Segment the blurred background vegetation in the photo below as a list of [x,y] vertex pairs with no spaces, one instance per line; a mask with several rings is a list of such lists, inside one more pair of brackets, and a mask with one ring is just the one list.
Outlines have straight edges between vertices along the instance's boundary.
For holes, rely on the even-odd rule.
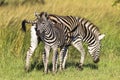
[[113,2],[113,6],[119,4],[120,2],[120,0],[116,0]]
[[[74,80],[88,80],[88,78],[91,80],[119,80],[120,78],[120,48],[120,0],[63,0],[33,0],[0,0],[0,80],[49,80],[67,80],[65,79]],[[30,45],[30,29],[31,25],[27,25],[27,32],[25,33],[21,31],[21,24],[22,20],[26,19],[33,20],[35,19],[34,12],[43,12],[41,11],[45,11],[52,14],[63,15],[69,15],[81,17],[85,17],[86,18],[95,24],[99,28],[101,33],[105,33],[106,35],[104,39],[102,40],[101,45],[102,43],[100,55],[101,56],[100,61],[97,65],[92,62],[92,59],[87,51],[86,44],[84,44],[84,45],[86,52],[86,56],[85,61],[84,68],[83,72],[76,69],[75,65],[79,62],[80,54],[75,48],[71,46],[69,49],[69,51],[67,63],[67,68],[63,73],[58,72],[55,76],[51,75],[53,74],[43,75],[42,54],[43,49],[43,45],[44,44],[40,43],[31,59],[31,60],[32,71],[28,74],[24,72],[24,66],[26,53]],[[94,66],[98,66],[98,69],[95,69]],[[51,59],[50,57],[50,61],[51,63]]]
[[[7,5],[12,5],[10,4],[15,5],[22,5],[30,3],[31,4],[38,3],[45,4],[45,0],[0,0],[0,6]],[[114,0],[113,5],[113,6],[119,4],[120,2],[120,0]]]
[[45,4],[45,1],[43,0],[0,0],[0,6],[5,5],[18,5],[31,4],[37,3],[41,4]]

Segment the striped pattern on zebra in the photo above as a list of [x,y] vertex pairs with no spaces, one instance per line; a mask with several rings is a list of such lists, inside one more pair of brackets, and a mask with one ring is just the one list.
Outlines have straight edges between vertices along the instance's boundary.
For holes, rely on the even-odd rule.
[[[46,74],[48,72],[48,68],[47,67],[49,54],[51,47],[53,50],[53,62],[52,60],[53,64],[53,72],[56,72],[57,70],[57,58],[58,52],[57,50],[59,46],[60,48],[60,69],[61,71],[62,67],[63,57],[62,59],[64,47],[68,46],[69,45],[68,41],[69,42],[68,40],[71,40],[65,37],[69,37],[65,35],[66,31],[66,28],[68,27],[64,27],[66,26],[58,23],[54,24],[49,20],[46,20],[49,18],[45,17],[48,15],[44,15],[40,18],[37,19],[39,20],[37,20],[35,25],[34,23],[34,28],[36,25],[36,31],[37,37],[40,37],[41,39],[45,44],[44,51],[45,49],[44,55],[43,53],[43,58],[44,68],[45,66],[44,70]],[[26,69],[28,69],[28,64],[30,62],[28,62],[30,58],[29,56],[30,54],[28,52],[29,55],[27,55],[26,62],[26,66],[27,64]]]
[[[50,20],[52,20],[53,23],[57,23],[64,24],[70,32],[71,31],[73,32],[69,35],[72,36],[72,40],[71,44],[80,52],[81,52],[81,56],[80,63],[79,67],[82,69],[84,61],[85,55],[85,51],[82,45],[82,42],[87,42],[88,44],[88,50],[90,54],[93,58],[93,60],[95,63],[99,62],[99,58],[100,44],[101,46],[100,42],[102,38],[103,39],[105,35],[104,34],[100,34],[99,30],[98,29],[94,24],[87,20],[88,19],[78,17],[70,16],[60,16],[52,14],[49,14],[48,16]],[[46,14],[46,12],[42,12],[40,13],[35,13],[35,16],[40,17],[45,14]],[[67,50],[65,48],[64,52],[65,54]],[[64,66],[66,61],[66,59],[63,64]],[[65,55],[66,57],[66,54]]]

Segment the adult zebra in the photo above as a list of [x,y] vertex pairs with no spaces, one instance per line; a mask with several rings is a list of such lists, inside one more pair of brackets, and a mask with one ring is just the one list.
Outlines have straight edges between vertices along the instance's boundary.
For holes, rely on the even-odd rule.
[[[80,52],[81,52],[81,57],[79,66],[82,70],[85,56],[85,51],[82,45],[82,42],[87,42],[88,44],[88,50],[90,54],[93,58],[93,60],[95,63],[99,62],[100,58],[99,60],[100,44],[101,46],[100,42],[102,38],[103,39],[105,35],[100,33],[99,29],[92,23],[86,19],[85,18],[81,18],[72,16],[61,16],[50,14],[48,14],[48,18],[51,20],[52,20],[53,23],[57,23],[64,24],[67,28],[68,30],[72,32],[73,33],[69,36],[72,36],[72,40],[71,44]],[[46,12],[40,12],[42,13],[37,13],[34,15],[40,18],[43,15],[47,14]],[[26,25],[24,24],[26,23],[37,23],[35,22],[39,19],[35,19],[34,21],[26,21],[28,20],[23,21],[23,25]],[[67,53],[66,54],[67,48],[65,48],[64,51],[64,53],[66,53],[64,57],[66,57]],[[65,68],[65,61],[67,60],[64,60],[63,64],[63,68]],[[26,29],[25,26],[23,26],[23,29]]]

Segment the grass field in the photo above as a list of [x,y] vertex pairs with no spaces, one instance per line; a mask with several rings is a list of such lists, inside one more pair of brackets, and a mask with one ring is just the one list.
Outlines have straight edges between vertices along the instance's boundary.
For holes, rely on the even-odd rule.
[[[115,6],[113,7],[112,5],[114,1],[115,0],[108,0],[110,1],[102,0],[63,0],[65,1],[59,0],[45,0],[46,3],[44,5],[40,4],[36,4],[34,5],[30,4],[22,5],[13,5],[1,6],[0,9],[0,80],[68,80],[119,80],[120,78],[120,10],[119,8]],[[100,57],[101,55],[100,61],[98,64],[94,64],[92,60],[92,59],[87,51],[86,47],[85,45],[86,52],[86,56],[85,60],[84,69],[83,71],[79,71],[76,66],[76,62],[77,64],[79,62],[80,54],[75,48],[71,46],[69,49],[68,59],[66,64],[67,66],[66,70],[62,72],[58,71],[58,73],[54,75],[50,72],[49,74],[45,75],[43,72],[42,57],[43,45],[41,42],[39,45],[31,59],[32,68],[31,72],[27,73],[24,70],[25,58],[28,47],[29,49],[30,43],[30,26],[32,25],[27,25],[27,32],[25,33],[24,34],[21,30],[21,23],[23,19],[28,19],[32,20],[36,17],[34,17],[34,12],[41,12],[43,11],[47,11],[45,12],[61,15],[71,15],[81,17],[79,16],[84,17],[88,19],[100,28],[101,33],[105,33],[105,37],[102,41],[102,45],[101,52]],[[50,69],[51,67],[51,59],[50,61]]]

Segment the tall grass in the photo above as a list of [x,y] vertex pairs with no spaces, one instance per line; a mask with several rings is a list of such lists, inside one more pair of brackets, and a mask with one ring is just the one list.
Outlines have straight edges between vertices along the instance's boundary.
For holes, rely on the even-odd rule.
[[[120,64],[119,66],[120,58],[120,30],[119,25],[120,27],[120,17],[119,13],[120,13],[119,9],[115,9],[117,8],[112,6],[114,0],[110,0],[106,2],[105,0],[63,0],[65,1],[59,0],[46,0],[45,6],[41,4],[37,4],[31,5],[32,4],[14,6],[16,5],[1,6],[0,9],[0,80],[22,80],[49,80],[67,80],[65,79],[74,80],[80,80],[78,79],[85,80],[89,80],[87,79],[94,80],[104,80],[108,79],[113,80],[119,80],[120,76]],[[80,17],[84,17],[88,19],[96,25],[97,25],[101,32],[106,34],[105,38],[102,41],[101,54],[101,61],[96,66],[92,61],[92,59],[88,53],[86,55],[85,63],[83,71],[79,71],[75,66],[77,62],[79,62],[80,54],[74,47],[70,47],[69,50],[68,58],[67,63],[67,68],[66,70],[62,72],[58,72],[57,74],[53,76],[52,74],[44,75],[43,70],[42,60],[41,57],[43,49],[43,45],[44,44],[40,43],[31,60],[32,66],[33,66],[33,70],[29,73],[25,73],[24,71],[24,67],[26,52],[30,45],[30,29],[31,25],[27,25],[27,32],[25,33],[21,31],[21,23],[23,19],[34,19],[34,12],[41,12],[43,11],[47,11],[45,12],[61,15],[71,15]]]

